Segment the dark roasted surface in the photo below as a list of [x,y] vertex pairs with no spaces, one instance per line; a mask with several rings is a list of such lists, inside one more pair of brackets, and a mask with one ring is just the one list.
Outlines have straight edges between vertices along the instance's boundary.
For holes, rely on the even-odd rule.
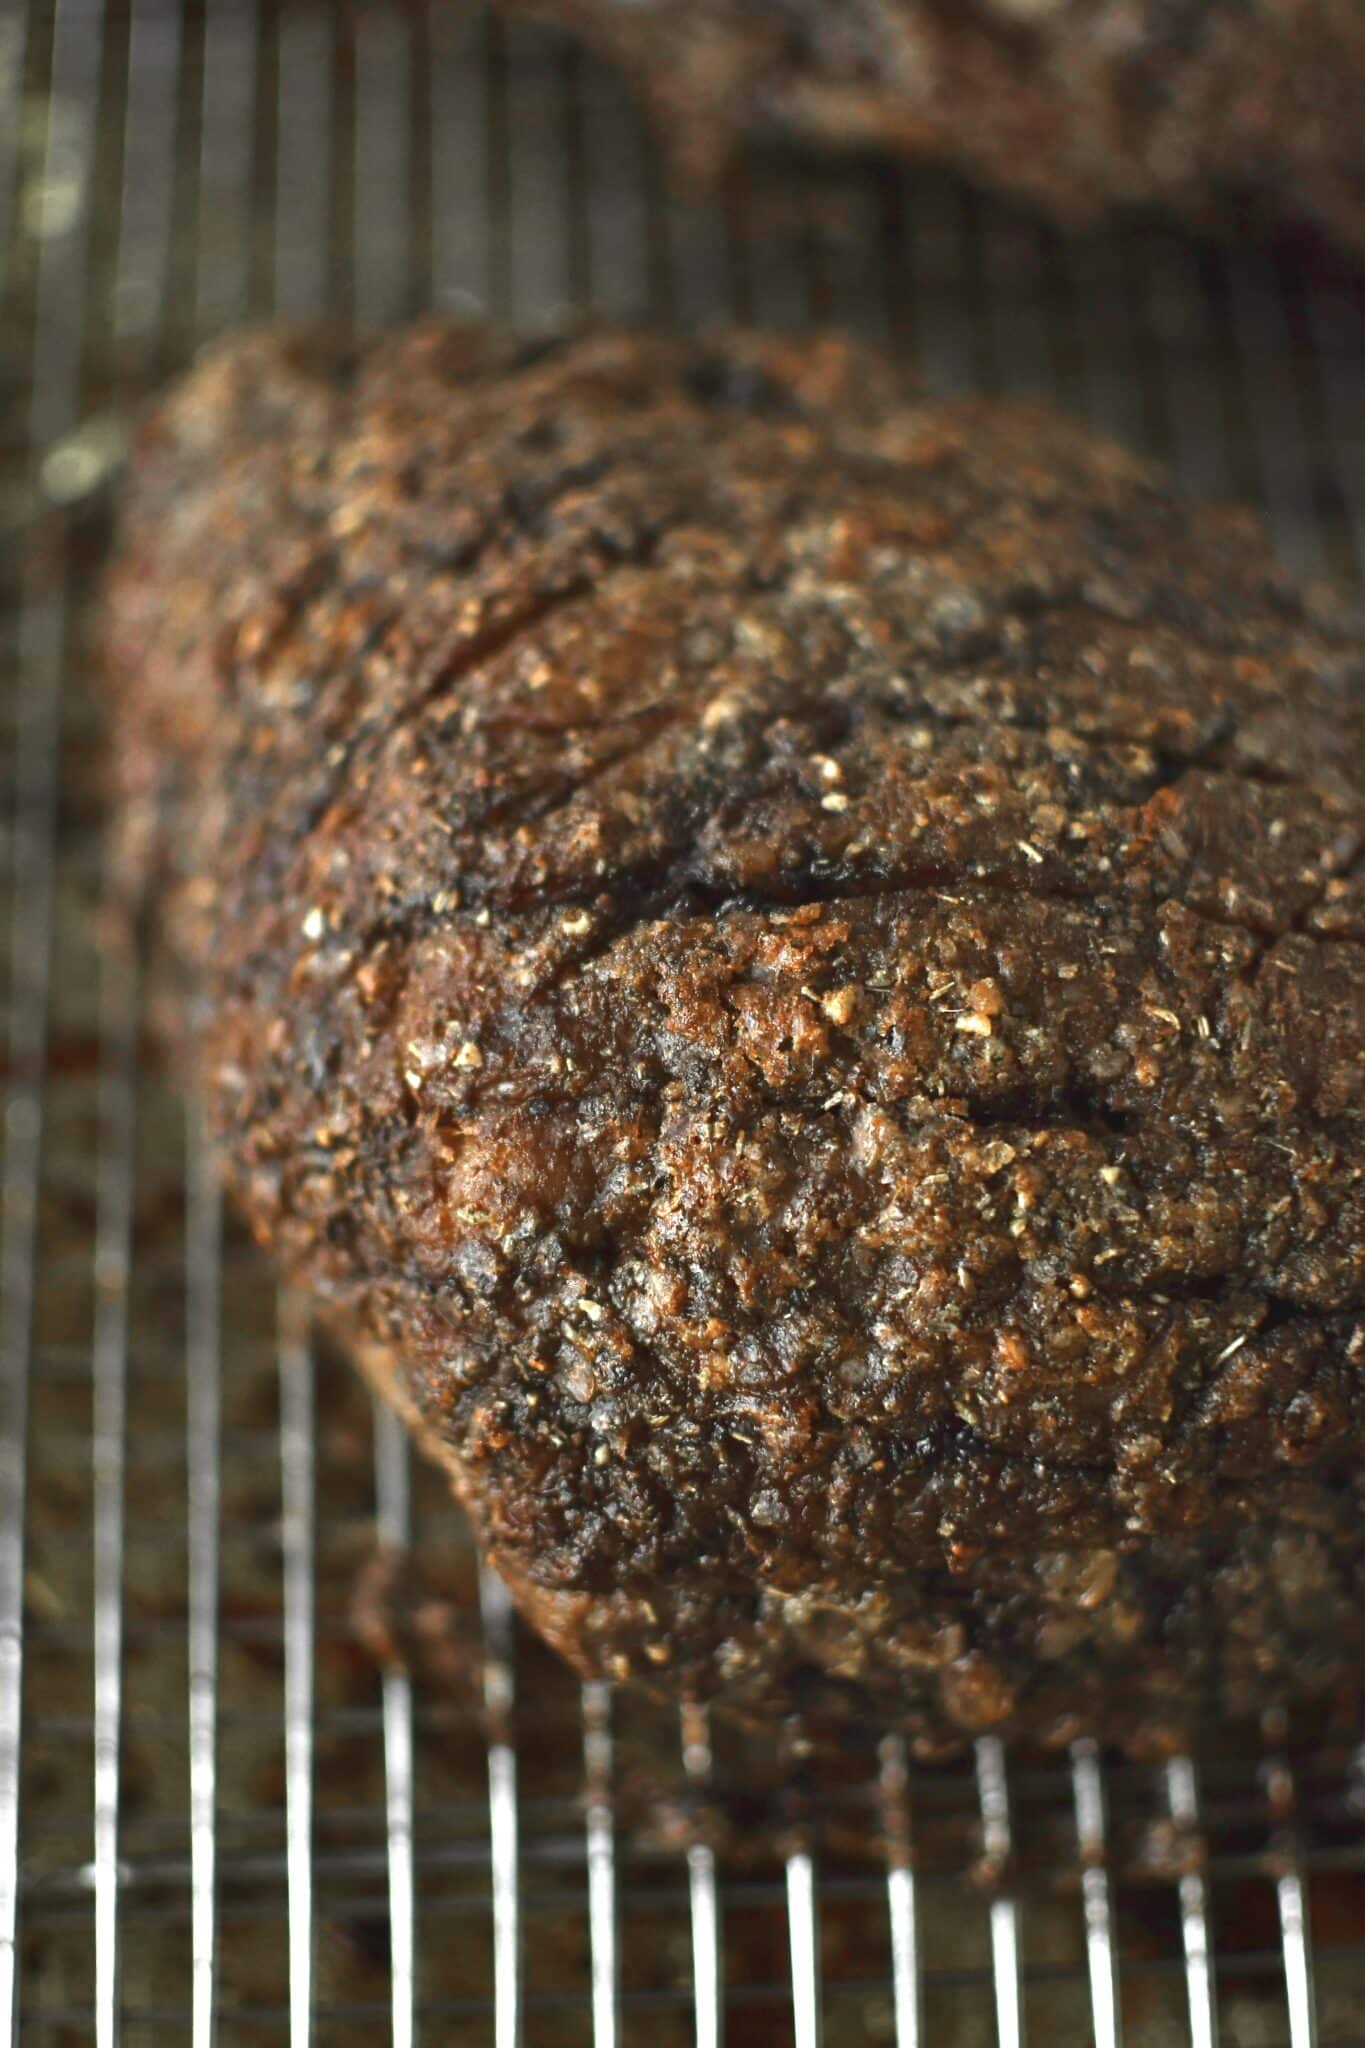
[[836,148],[875,146],[947,161],[1079,221],[1110,207],[1171,207],[1191,218],[1243,225],[1247,217],[1309,220],[1357,250],[1365,248],[1365,145],[1357,112],[1365,85],[1365,14],[1353,0],[882,0],[538,0],[512,0],[584,32],[645,85],[680,155],[702,169],[713,167],[736,137],[791,138]]
[[440,1456],[527,1613],[580,1666],[759,1703],[872,1697],[903,1712],[926,1750],[988,1726],[1054,1739],[1086,1726],[1157,1747],[1198,1721],[1342,1686],[1359,1666],[1362,955],[1361,638],[1293,592],[1246,520],[1178,506],[1145,467],[1042,413],[914,403],[877,365],[832,345],[690,347],[610,337],[518,356],[466,331],[430,329],[335,375],[266,340],[220,352],[145,427],[108,606],[125,868],[152,877],[178,978],[168,1012],[206,1093],[246,1214]]

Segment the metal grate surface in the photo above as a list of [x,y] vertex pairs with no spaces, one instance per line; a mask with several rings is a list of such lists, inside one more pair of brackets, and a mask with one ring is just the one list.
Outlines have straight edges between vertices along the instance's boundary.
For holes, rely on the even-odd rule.
[[[503,1593],[479,1574],[440,1487],[309,1332],[225,1218],[202,1145],[144,1053],[139,962],[99,950],[98,738],[80,679],[100,544],[99,496],[129,407],[219,327],[276,310],[373,326],[430,305],[536,322],[568,307],[691,323],[734,314],[790,327],[837,319],[917,359],[935,384],[1048,393],[1173,462],[1185,485],[1262,500],[1287,558],[1358,585],[1365,570],[1365,287],[1310,251],[1211,253],[1159,232],[1072,243],[938,180],[878,165],[754,174],[708,202],[672,192],[620,86],[547,34],[500,28],[459,0],[371,0],[351,12],[285,0],[0,0],[0,673],[3,677],[4,1110],[0,1272],[0,2010],[31,2043],[558,2044],[1019,2044],[1361,2048],[1365,2041],[1365,1777],[1345,1738],[1306,1751],[1271,1729],[1264,1754],[1105,1767],[1086,1744],[1053,1767],[1020,1766],[988,1740],[962,1769],[915,1769],[894,1735],[814,1775],[794,1734],[765,1747],[573,1681],[515,1629]],[[365,1655],[352,1620],[356,1583],[378,1541],[421,1569],[412,1678]]]

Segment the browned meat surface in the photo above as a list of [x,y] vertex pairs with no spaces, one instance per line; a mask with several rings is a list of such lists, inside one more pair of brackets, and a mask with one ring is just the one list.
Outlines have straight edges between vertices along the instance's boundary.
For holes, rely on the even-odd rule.
[[785,138],[836,148],[873,146],[944,161],[1078,221],[1111,207],[1170,208],[1195,219],[1243,225],[1248,217],[1311,221],[1355,250],[1365,249],[1365,133],[1358,114],[1365,92],[1365,10],[1357,0],[837,0],[508,0],[581,30],[645,86],[679,155],[695,168],[712,169],[737,137]]
[[899,1713],[926,1752],[986,1727],[1053,1740],[1084,1726],[1155,1748],[1194,1723],[1349,1684],[1362,1655],[1363,1064],[1365,639],[1283,580],[1251,522],[1178,503],[1144,466],[1043,412],[917,401],[880,365],[835,346],[602,337],[523,351],[467,330],[427,329],[333,368],[282,342],[251,340],[216,353],[144,427],[108,602],[107,663],[120,799],[117,850],[132,889],[150,883],[175,981],[169,1028],[211,1111],[237,1196],[256,1229],[440,1459],[526,1613],[579,1667],[757,1706],[838,1699]]

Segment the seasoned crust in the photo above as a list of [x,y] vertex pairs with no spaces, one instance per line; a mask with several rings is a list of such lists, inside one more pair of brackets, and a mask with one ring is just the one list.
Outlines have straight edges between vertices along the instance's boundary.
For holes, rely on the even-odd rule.
[[1069,0],[748,0],[505,0],[510,10],[539,14],[585,35],[644,88],[676,156],[692,170],[711,175],[740,138],[793,142],[839,151],[874,148],[947,163],[1077,224],[1113,209],[1160,208],[1226,227],[1307,220],[1357,252],[1365,247],[1365,153],[1357,114],[1365,78],[1365,16],[1351,0]]
[[131,888],[152,886],[176,983],[173,1021],[251,1223],[440,1458],[527,1614],[580,1666],[761,1706],[838,1692],[902,1715],[925,1749],[989,1725],[1057,1738],[1084,1724],[1136,1743],[1347,1681],[1360,1662],[1362,1266],[1362,637],[1286,583],[1244,517],[1183,506],[1137,461],[1038,411],[920,401],[882,365],[838,346],[600,336],[533,349],[437,326],[343,363],[264,337],[214,354],[144,429],[107,611],[122,860]]

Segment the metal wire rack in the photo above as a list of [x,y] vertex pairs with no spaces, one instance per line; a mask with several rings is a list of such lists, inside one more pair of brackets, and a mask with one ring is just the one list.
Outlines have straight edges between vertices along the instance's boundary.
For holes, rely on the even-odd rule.
[[[621,86],[557,39],[450,0],[377,0],[352,8],[269,0],[0,0],[0,666],[8,724],[0,859],[12,906],[0,982],[6,1014],[0,1273],[0,2030],[33,2043],[521,2043],[1015,2046],[1025,2040],[1137,2048],[1360,2048],[1365,2041],[1365,1775],[1346,1737],[1146,1766],[1108,1764],[1085,1743],[1055,1766],[1023,1765],[986,1740],[965,1768],[916,1769],[894,1734],[816,1772],[791,1740],[763,1745],[571,1679],[516,1630],[504,1593],[479,1573],[440,1487],[309,1332],[223,1216],[210,1160],[145,1053],[140,963],[99,947],[98,736],[81,683],[99,558],[100,496],[130,407],[220,326],[277,312],[374,326],[430,306],[536,323],[570,308],[672,321],[841,322],[917,359],[933,384],[1050,394],[1169,460],[1188,487],[1260,499],[1288,559],[1358,586],[1365,575],[1365,284],[1310,250],[1212,252],[1156,230],[1072,242],[936,178],[875,165],[744,173],[711,199],[673,191]],[[382,1668],[357,1645],[353,1589],[377,1543],[423,1573],[411,1661]]]

